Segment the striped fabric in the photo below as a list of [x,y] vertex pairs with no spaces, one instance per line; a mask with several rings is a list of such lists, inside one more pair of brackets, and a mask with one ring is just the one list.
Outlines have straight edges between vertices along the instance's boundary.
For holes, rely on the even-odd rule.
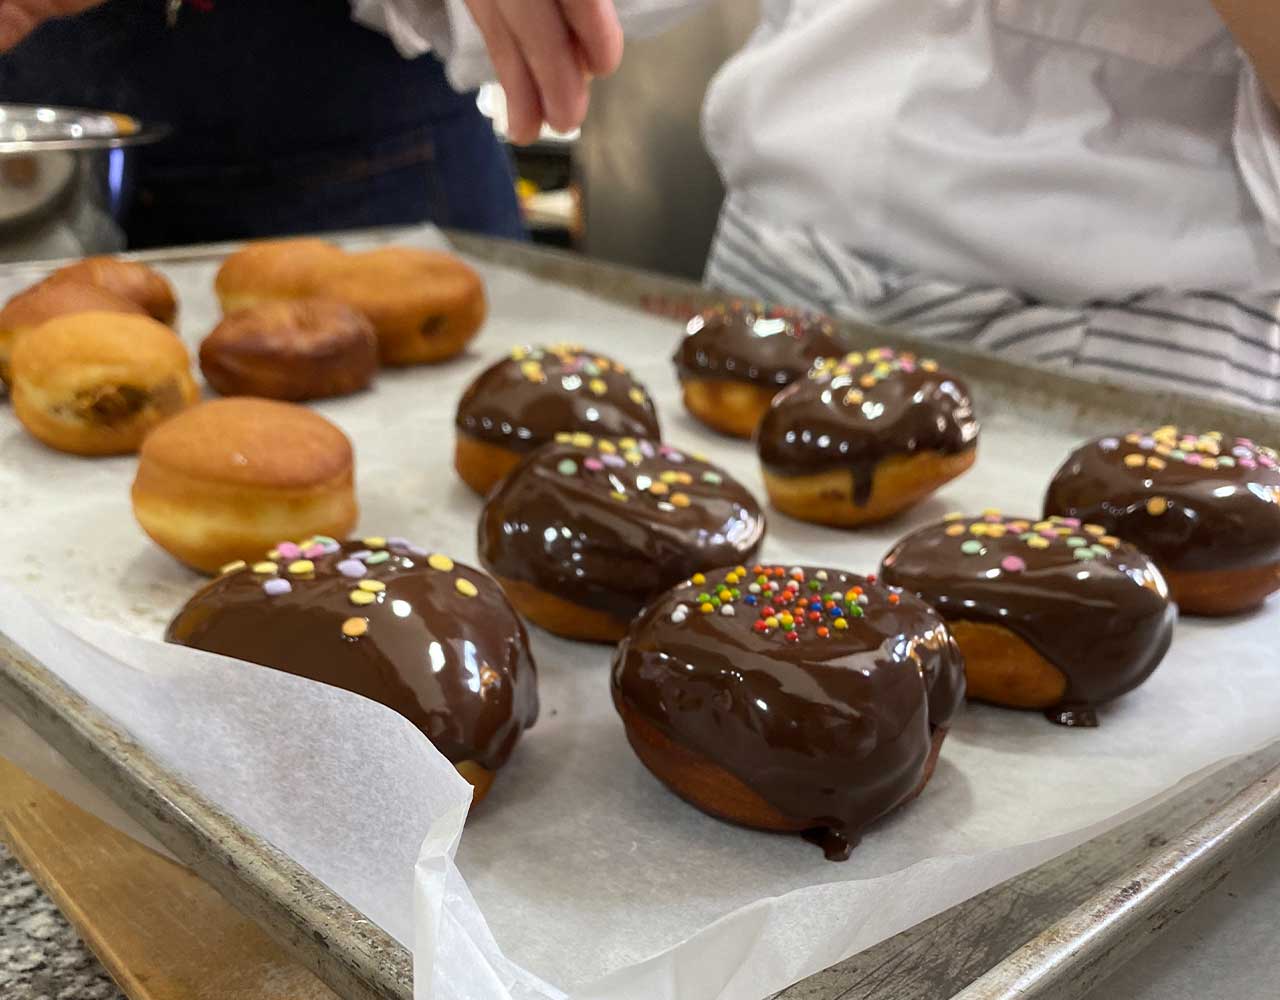
[[1123,299],[1064,306],[1041,303],[1007,289],[962,286],[900,271],[890,264],[839,246],[811,227],[783,228],[761,223],[732,195],[723,208],[705,273],[705,282],[728,293],[823,312],[836,317],[905,329],[919,336],[976,346],[1008,357],[1096,379],[1191,392],[1244,405],[1280,409],[1280,292],[1141,291]]

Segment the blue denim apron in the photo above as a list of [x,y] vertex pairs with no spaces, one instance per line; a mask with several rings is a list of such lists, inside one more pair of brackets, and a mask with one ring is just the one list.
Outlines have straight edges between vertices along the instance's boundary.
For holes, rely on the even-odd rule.
[[83,14],[45,24],[11,54],[0,57],[0,100],[73,105],[118,110],[174,126],[172,138],[138,151],[136,200],[125,222],[131,246],[140,247],[425,221],[502,236],[523,236],[509,159],[476,106],[474,93],[457,94],[448,87],[441,64],[430,55],[411,60],[400,58],[388,38],[352,23],[347,0],[206,0],[184,3],[173,25],[167,23],[165,0],[112,0]]

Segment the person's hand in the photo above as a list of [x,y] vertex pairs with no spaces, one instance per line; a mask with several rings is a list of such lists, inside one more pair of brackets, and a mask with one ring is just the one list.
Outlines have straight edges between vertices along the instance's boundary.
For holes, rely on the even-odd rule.
[[13,48],[44,22],[54,18],[73,15],[101,4],[104,0],[0,0],[0,52],[7,52]]
[[536,141],[544,121],[557,131],[568,131],[581,125],[587,110],[590,78],[613,73],[622,56],[623,38],[613,0],[465,0],[482,34],[507,99],[508,137],[517,144]]

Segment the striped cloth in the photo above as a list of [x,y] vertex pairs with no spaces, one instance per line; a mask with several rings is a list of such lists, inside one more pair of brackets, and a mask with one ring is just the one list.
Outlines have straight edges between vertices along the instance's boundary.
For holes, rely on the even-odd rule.
[[1177,292],[1161,290],[1138,291],[1122,299],[1067,305],[1046,304],[1004,288],[963,286],[907,272],[834,243],[812,227],[777,227],[759,222],[732,194],[724,203],[705,273],[705,283],[730,294],[803,308],[846,319],[904,329],[918,336],[969,345],[1028,362],[1098,380],[1189,392],[1247,406],[1280,409],[1280,290],[1251,292],[1208,290]]

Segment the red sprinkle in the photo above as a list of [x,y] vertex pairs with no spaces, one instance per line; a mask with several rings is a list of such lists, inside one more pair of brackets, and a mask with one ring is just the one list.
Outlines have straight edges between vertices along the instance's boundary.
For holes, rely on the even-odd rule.
[[763,632],[767,631],[768,627],[763,619],[759,619],[754,622],[753,628],[757,632]]
[[794,631],[790,631],[785,634],[785,638],[789,641],[798,641],[799,637],[798,632]]
[[816,622],[820,621],[822,617],[820,613],[816,611],[811,611],[807,616],[808,620],[812,622]]
[[865,578],[868,583],[875,584],[878,578],[877,578],[876,574],[867,574]]

